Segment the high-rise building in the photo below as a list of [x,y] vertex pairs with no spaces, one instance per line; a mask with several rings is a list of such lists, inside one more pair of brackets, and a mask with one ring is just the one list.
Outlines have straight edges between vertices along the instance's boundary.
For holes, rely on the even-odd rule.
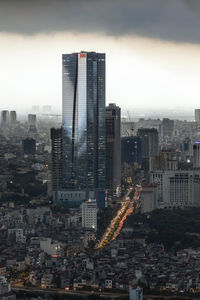
[[51,178],[52,182],[52,190],[55,191],[62,188],[62,130],[60,127],[59,129],[51,128],[51,139],[52,157],[52,161],[51,172],[52,174]]
[[71,191],[76,194],[76,191],[86,191],[86,198],[92,191],[98,199],[98,193],[105,192],[106,182],[106,137],[105,108],[105,54],[92,52],[80,52],[82,53],[64,54],[62,57],[63,79],[62,124],[63,122],[62,139],[62,153],[63,157],[62,164],[62,168],[63,188],[67,191]]
[[5,110],[1,111],[1,121],[2,125],[5,125],[9,123],[9,111],[8,110]]
[[120,130],[121,120],[121,111],[120,107],[116,106],[116,104],[109,104],[109,105],[106,109],[106,186],[109,191],[110,191],[112,195],[114,191],[120,186],[121,182],[121,143],[120,134],[121,128]]
[[174,129],[174,120],[171,120],[167,118],[164,118],[161,124],[161,133],[162,137],[171,137],[173,135]]
[[193,146],[193,168],[198,169],[200,168],[200,142],[195,142]]
[[123,165],[123,163],[132,164],[137,163],[140,165],[141,165],[142,159],[141,140],[141,138],[136,136],[131,136],[127,137],[122,137],[121,140],[121,161]]
[[22,141],[23,150],[23,154],[26,155],[35,155],[36,149],[36,143],[35,139],[29,138],[27,138]]
[[193,145],[191,140],[189,137],[187,138],[183,141],[182,152],[184,152],[185,156],[191,157],[192,155],[193,157]]
[[122,137],[121,140],[121,167],[122,167],[121,171],[122,181],[128,182],[131,183],[134,177],[134,174],[136,169],[141,167],[142,158],[141,145],[141,141],[140,137],[134,136],[131,136],[127,137]]
[[28,114],[28,122],[30,126],[36,126],[36,114]]
[[97,231],[97,205],[96,200],[93,200],[93,201],[89,199],[87,202],[83,202],[81,207],[82,209],[82,227],[88,229],[92,229],[96,231]]
[[16,111],[10,111],[10,121],[11,123],[15,123],[17,120],[17,115]]
[[195,109],[195,122],[196,122],[200,123],[200,109]]
[[169,171],[161,171],[157,171],[151,172],[151,183],[156,183],[158,187],[158,204],[159,208],[165,208],[169,209],[181,207],[200,207],[200,197],[199,199],[200,191],[200,171],[189,171],[185,170]]
[[158,143],[158,131],[154,128],[148,129],[150,128],[139,128],[138,131],[137,135],[141,138],[142,144],[142,168],[145,170],[149,170],[149,160],[151,156],[152,156],[158,155],[159,148]]
[[36,123],[36,114],[28,114],[28,118],[29,130],[30,133],[35,133],[37,132]]

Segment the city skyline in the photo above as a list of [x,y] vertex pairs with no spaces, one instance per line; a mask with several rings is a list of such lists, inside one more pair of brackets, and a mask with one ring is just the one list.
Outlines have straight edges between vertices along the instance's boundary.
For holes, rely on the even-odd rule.
[[200,58],[200,36],[198,30],[200,8],[197,0],[188,2],[183,0],[168,1],[168,5],[157,0],[145,1],[119,1],[115,3],[111,0],[100,5],[97,1],[57,1],[55,5],[54,1],[44,1],[41,6],[37,1],[33,6],[31,1],[12,1],[0,1],[0,13],[1,25],[0,40],[1,44],[0,53],[0,78],[2,85],[0,93],[0,109],[28,109],[35,104],[49,104],[61,112],[61,85],[60,80],[62,72],[60,61],[62,53],[80,52],[81,50],[88,51],[105,52],[107,56],[107,88],[106,93],[107,103],[114,102],[121,106],[123,110],[132,108],[137,110],[162,109],[169,108],[191,110],[198,107],[200,96],[198,85],[200,70],[198,62]]
[[157,299],[161,297],[174,298],[197,299],[200,294],[200,230],[199,226],[200,200],[200,95],[199,87],[200,69],[200,41],[199,24],[200,0],[45,0],[39,1],[25,0],[0,1],[0,180],[0,299],[14,300],[23,299],[86,299],[116,298],[130,300]]

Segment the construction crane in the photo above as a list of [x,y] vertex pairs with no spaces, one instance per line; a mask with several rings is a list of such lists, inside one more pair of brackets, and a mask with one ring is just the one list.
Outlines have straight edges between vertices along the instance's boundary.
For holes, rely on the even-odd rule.
[[[134,134],[134,128],[133,125],[130,129],[130,133],[127,128],[126,132],[128,133],[128,136],[133,136]],[[129,123],[133,123],[131,120],[130,115],[128,110],[127,109],[127,114]]]
[[62,114],[42,114],[43,116],[52,117],[56,117],[57,118],[57,122],[58,122],[58,118],[62,116]]

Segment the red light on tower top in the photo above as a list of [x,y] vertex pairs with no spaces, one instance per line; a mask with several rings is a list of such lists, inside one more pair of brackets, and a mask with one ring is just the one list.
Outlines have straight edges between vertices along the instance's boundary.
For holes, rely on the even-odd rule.
[[86,56],[86,54],[84,53],[80,53],[79,56],[81,58],[85,58]]

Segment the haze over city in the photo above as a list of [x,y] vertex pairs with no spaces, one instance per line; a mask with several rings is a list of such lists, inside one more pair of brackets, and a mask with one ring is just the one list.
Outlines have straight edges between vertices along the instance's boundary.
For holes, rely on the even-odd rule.
[[137,300],[161,300],[200,299],[200,91],[199,87],[200,73],[200,0],[0,0],[0,229],[0,300],[98,300],[102,299]]
[[200,5],[198,1],[170,0],[166,1],[152,0],[133,1],[129,0],[121,1],[91,1],[87,0],[81,1],[29,1],[0,1],[0,78],[1,82],[0,99],[0,109],[6,109],[29,110],[33,104],[49,104],[53,106],[55,111],[61,111],[61,54],[82,51],[106,52],[106,96],[107,102],[117,102],[125,112],[128,108],[133,111],[164,110],[181,110],[185,115],[192,114],[194,108],[198,107],[200,96],[199,84],[200,72],[200,41],[199,24]]

